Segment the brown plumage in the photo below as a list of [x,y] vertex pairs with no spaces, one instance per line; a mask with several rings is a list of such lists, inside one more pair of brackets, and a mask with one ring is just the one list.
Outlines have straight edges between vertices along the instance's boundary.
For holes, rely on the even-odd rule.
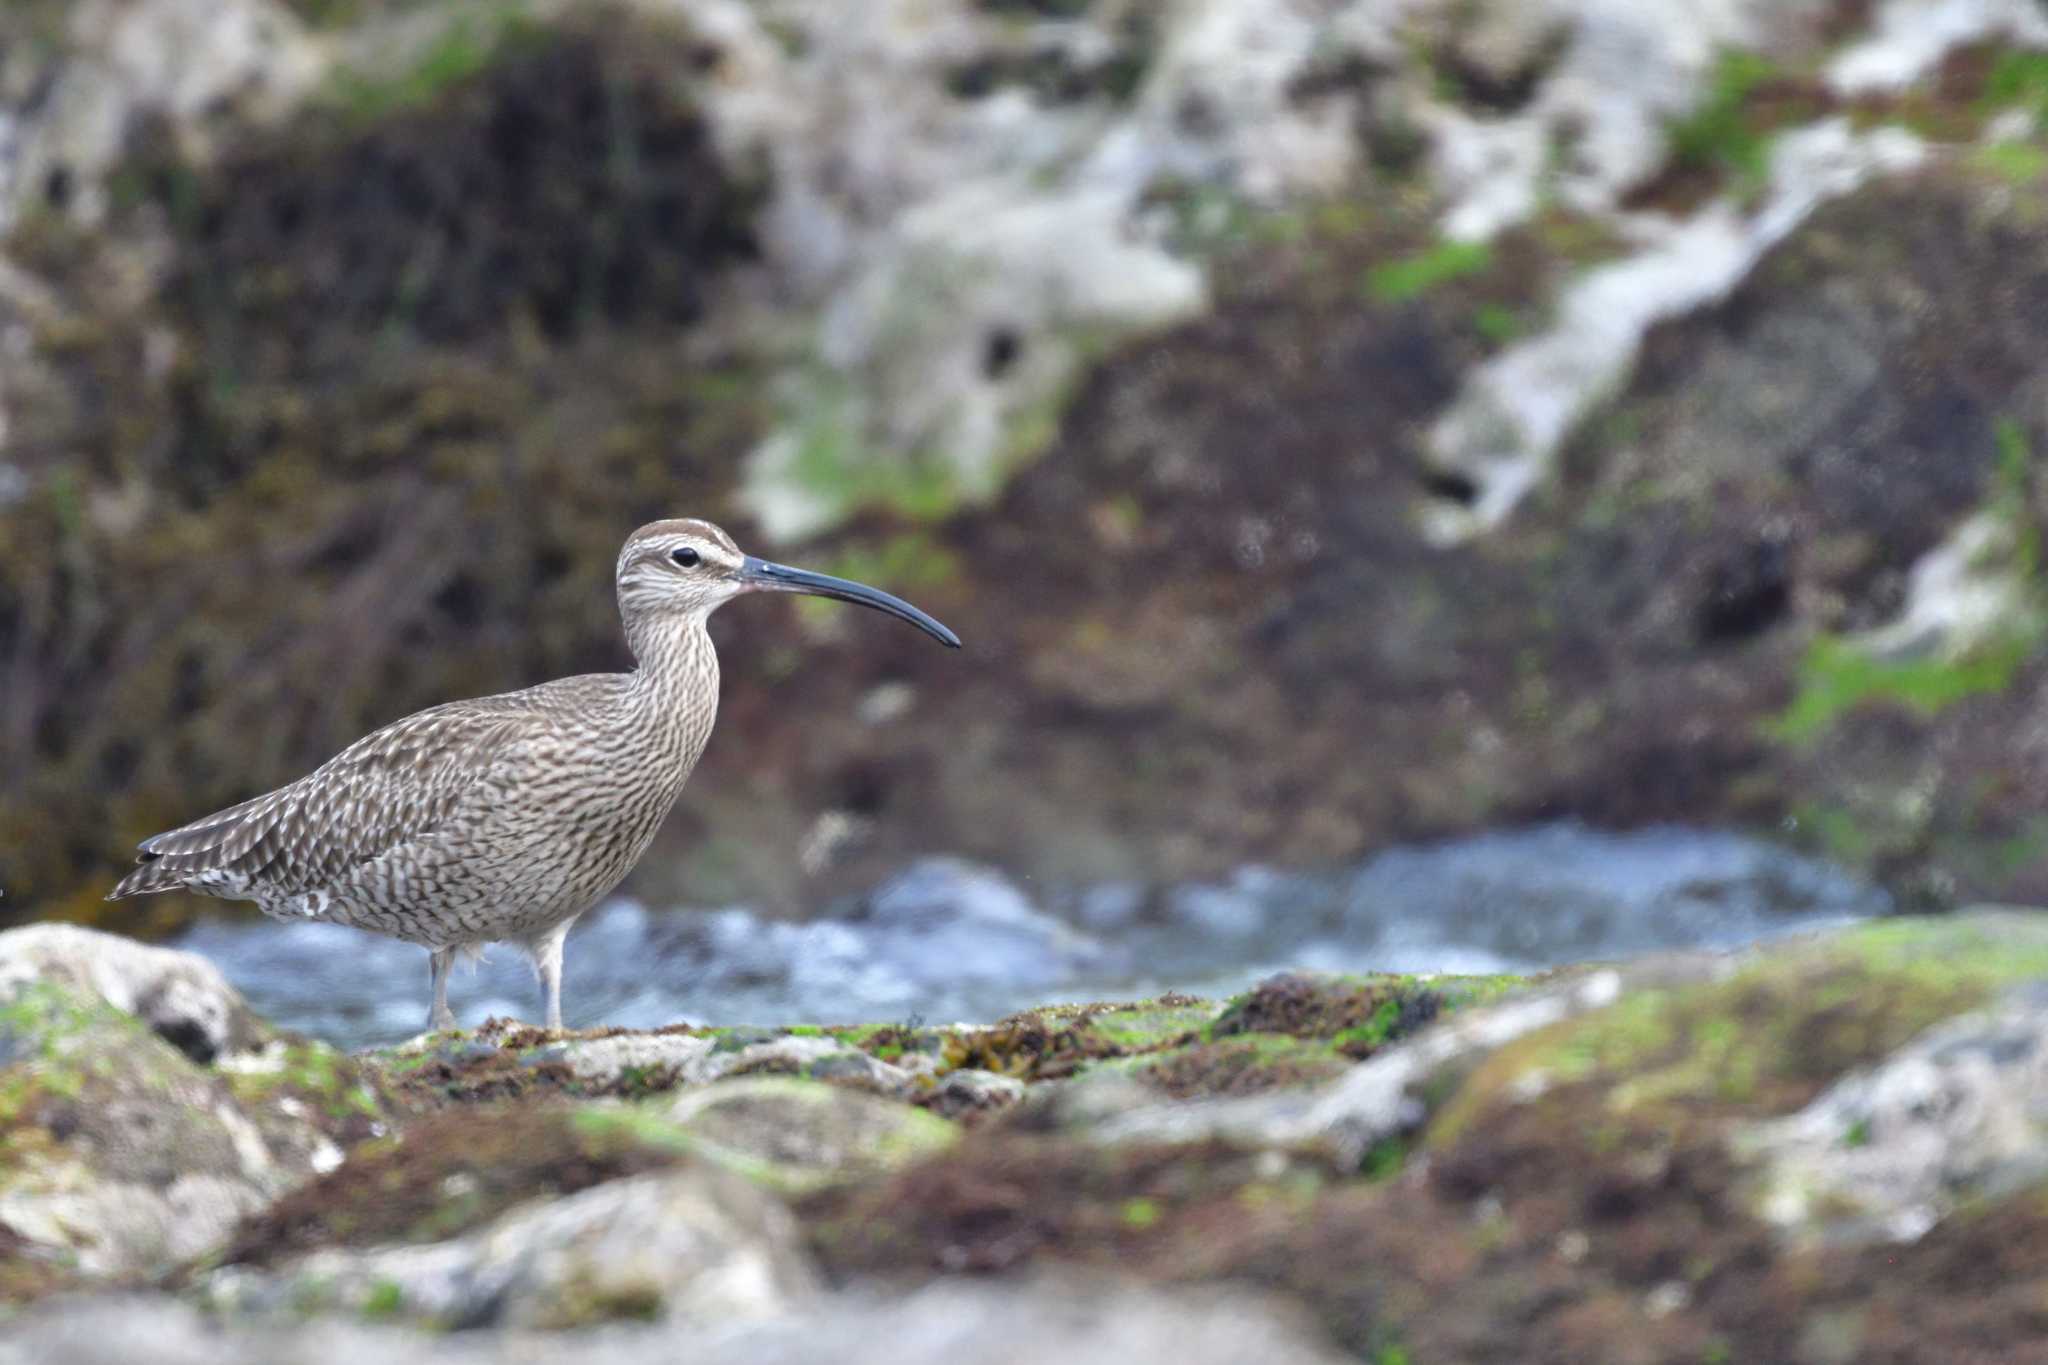
[[955,648],[957,636],[912,606],[873,588],[747,557],[722,530],[701,520],[655,522],[632,533],[617,560],[618,598],[635,670],[562,679],[517,692],[432,707],[386,725],[289,785],[142,842],[137,867],[108,898],[180,889],[228,899],[249,899],[273,917],[328,919],[428,946],[433,990],[429,1028],[453,1027],[445,983],[454,952],[505,939],[531,951],[543,984],[548,1027],[559,1028],[563,939],[576,918],[615,887],[642,856],[692,770],[713,728],[719,684],[718,663],[705,625],[711,612],[733,596],[752,590],[799,591],[851,601],[899,616]]

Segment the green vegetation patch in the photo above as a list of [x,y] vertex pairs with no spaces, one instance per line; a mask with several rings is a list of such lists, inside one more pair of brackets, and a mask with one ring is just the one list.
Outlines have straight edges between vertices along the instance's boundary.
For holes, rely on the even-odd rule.
[[1730,51],[1719,60],[1707,96],[1689,116],[1671,126],[1669,133],[1672,158],[1677,165],[1688,170],[1713,170],[1733,175],[1740,184],[1759,184],[1767,172],[1768,135],[1756,126],[1750,106],[1754,93],[1776,73],[1773,62],[1757,53]]
[[368,1126],[385,1117],[385,1103],[370,1073],[345,1054],[320,1041],[281,1037],[251,1059],[233,1058],[219,1066],[237,1100],[252,1108],[288,1102],[309,1108],[342,1130],[336,1136],[368,1137]]
[[1172,995],[1129,1005],[1100,1004],[1053,1006],[1013,1016],[987,1028],[957,1030],[944,1033],[939,1055],[941,1071],[968,1067],[1029,1081],[1068,1078],[1096,1062],[1158,1053],[1194,1041],[1216,1016],[1215,1004],[1192,997]]
[[2001,141],[1976,147],[1969,155],[1972,163],[1993,175],[2014,185],[2031,185],[2048,175],[2048,150],[2032,141]]
[[1954,657],[1879,658],[1840,636],[1823,634],[1813,639],[1801,664],[1797,692],[1786,710],[1764,724],[1767,735],[1792,744],[1808,743],[1827,731],[1841,715],[1869,701],[1885,701],[1928,718],[1972,696],[2004,692],[2039,645],[2041,634],[2041,533],[2031,509],[2035,480],[2032,449],[2022,426],[2008,418],[1996,424],[1997,467],[1995,486],[1986,510],[2003,525],[2006,542],[2007,569],[2029,600],[1997,634]]
[[1497,1053],[1445,1108],[1428,1133],[1432,1147],[1451,1142],[1540,1073],[1550,1088],[1573,1087],[1589,1124],[1599,1117],[1673,1121],[1689,1116],[1759,1117],[1793,1111],[1851,1068],[1879,1060],[1936,1023],[1988,1003],[2009,985],[2048,974],[2048,923],[2017,914],[1981,916],[1882,920],[1846,929],[1817,940],[1758,953],[1728,979],[1667,989],[1636,989],[1607,1009],[1546,1029]]
[[482,73],[510,41],[540,42],[545,31],[522,13],[518,5],[501,3],[453,13],[442,31],[418,51],[411,61],[392,72],[342,67],[332,77],[326,97],[347,122],[364,128],[407,111],[425,107],[451,89]]
[[1485,271],[1493,265],[1494,255],[1491,246],[1483,242],[1445,241],[1415,254],[1373,266],[1366,274],[1365,289],[1367,296],[1381,304],[1397,304],[1412,301],[1438,286]]
[[1182,1099],[1253,1095],[1275,1090],[1313,1086],[1340,1076],[1353,1062],[1329,1042],[1266,1034],[1255,1034],[1178,1047],[1136,1067],[1133,1074],[1171,1098]]
[[2032,640],[2004,639],[1954,660],[1938,658],[1879,659],[1840,637],[1824,635],[1815,638],[1801,664],[1798,691],[1786,711],[1765,724],[1768,735],[1795,744],[1807,743],[1824,733],[1841,715],[1865,703],[1880,700],[1901,706],[1927,718],[1971,696],[2003,692],[2034,647]]
[[1989,112],[2017,107],[2030,110],[2037,121],[2048,121],[2048,52],[2016,48],[1999,52],[1986,78],[1979,105]]
[[1232,1001],[1206,1032],[1211,1041],[1244,1034],[1282,1034],[1300,1038],[1327,1039],[1344,1056],[1358,1060],[1406,1036],[1445,1013],[1495,1000],[1523,982],[1515,976],[1422,977],[1398,975],[1328,976],[1306,973],[1286,973],[1261,982],[1253,991]]

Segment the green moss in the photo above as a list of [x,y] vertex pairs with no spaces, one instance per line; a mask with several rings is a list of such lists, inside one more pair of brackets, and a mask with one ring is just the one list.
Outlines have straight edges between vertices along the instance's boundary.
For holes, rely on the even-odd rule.
[[1364,284],[1366,296],[1381,304],[1397,304],[1414,300],[1435,287],[1488,270],[1494,261],[1492,248],[1484,242],[1445,241],[1415,254],[1373,266],[1367,273]]
[[1400,1001],[1388,999],[1381,1002],[1363,1024],[1340,1030],[1332,1036],[1332,1042],[1340,1047],[1361,1047],[1368,1050],[1375,1049],[1393,1037],[1403,1014]]
[[1995,425],[1997,456],[1994,490],[1985,510],[2005,527],[2006,569],[2030,599],[2026,608],[2011,615],[1999,633],[1955,657],[1876,658],[1843,637],[1823,634],[1815,638],[1802,661],[1797,692],[1786,710],[1764,724],[1766,735],[1793,744],[1807,743],[1824,733],[1841,715],[1867,702],[1881,699],[1928,718],[1971,696],[2004,692],[2040,640],[2040,531],[2031,510],[2035,480],[2032,449],[2022,426],[2008,418]]
[[366,127],[431,103],[447,90],[482,73],[510,38],[538,33],[517,3],[500,2],[455,13],[443,31],[424,47],[409,64],[394,72],[377,72],[345,67],[335,71],[326,95],[346,123]]
[[1102,1065],[1127,1067],[1135,1077],[1175,1099],[1249,1095],[1316,1085],[1333,1079],[1352,1066],[1352,1060],[1332,1040],[1304,1039],[1274,1034],[1247,1034],[1212,1042],[1195,1042],[1120,1063]]
[[701,1144],[688,1133],[652,1108],[633,1105],[613,1106],[581,1106],[569,1113],[568,1119],[572,1132],[606,1146],[626,1143],[679,1154],[697,1151]]
[[1121,1220],[1126,1227],[1141,1230],[1153,1226],[1161,1218],[1161,1208],[1156,1200],[1144,1197],[1134,1197],[1123,1201],[1119,1211]]
[[1408,1143],[1402,1139],[1389,1137],[1375,1142],[1366,1152],[1360,1163],[1359,1174],[1368,1181],[1379,1181],[1387,1179],[1399,1172],[1406,1160],[1409,1149]]
[[383,1278],[371,1286],[364,1298],[360,1312],[364,1319],[372,1321],[384,1320],[397,1316],[403,1306],[404,1296],[402,1287],[395,1281]]
[[866,441],[853,385],[842,376],[819,373],[810,379],[797,409],[783,425],[795,435],[791,472],[797,485],[837,515],[862,507],[885,507],[915,521],[935,521],[957,506],[961,497],[950,468],[943,459],[920,453],[877,454]]
[[1772,62],[1760,54],[1738,51],[1725,53],[1717,65],[1708,90],[1700,105],[1688,116],[1672,125],[1668,133],[1673,163],[1681,169],[1725,174],[1744,187],[1760,184],[1767,171],[1768,135],[1757,128],[1748,106],[1755,90],[1776,73]]
[[1970,152],[1971,163],[2007,182],[2018,185],[2034,184],[2048,175],[2048,151],[2033,142],[2001,141],[1980,146]]
[[352,1059],[321,1042],[301,1039],[279,1039],[271,1044],[271,1050],[249,1061],[236,1060],[221,1067],[231,1092],[245,1104],[260,1105],[282,1098],[318,1107],[329,1120],[378,1119],[385,1113],[383,1102]]
[[1549,1028],[1498,1053],[1441,1113],[1429,1136],[1432,1147],[1453,1141],[1506,1089],[1538,1071],[1558,1085],[1595,1086],[1607,1111],[1622,1115],[1681,1112],[1778,1113],[1798,1106],[1846,1071],[1883,1057],[1935,1023],[1989,1003],[2007,986],[2048,973],[2048,925],[2015,914],[1885,920],[1849,928],[1809,943],[1777,947],[1755,956],[1725,980],[1674,988],[1634,990],[1610,1008]]
[[2017,107],[2031,110],[2038,121],[2048,121],[2048,53],[2015,48],[2000,52],[1987,78],[1979,106],[1988,111]]
[[1497,304],[1482,304],[1473,314],[1472,325],[1482,338],[1495,346],[1504,345],[1520,337],[1526,329],[1521,316],[1513,309]]
[[1823,733],[1844,713],[1873,700],[1889,701],[1927,718],[1971,696],[2003,692],[2034,647],[2031,639],[2012,638],[1995,641],[1954,660],[1938,658],[1880,659],[1838,636],[1824,635],[1815,638],[1802,662],[1797,693],[1786,711],[1766,722],[1764,729],[1771,737],[1794,744],[1808,743]]
[[1232,999],[1201,1034],[1207,1040],[1268,1033],[1323,1040],[1349,1058],[1360,1059],[1422,1027],[1442,1014],[1493,1001],[1522,983],[1522,978],[1511,976],[1332,975],[1289,973],[1267,979],[1249,993]]
[[1815,802],[1803,802],[1794,807],[1791,822],[1809,846],[1817,848],[1838,864],[1851,867],[1868,867],[1873,852],[1878,847],[1878,839],[1855,814],[1843,807]]

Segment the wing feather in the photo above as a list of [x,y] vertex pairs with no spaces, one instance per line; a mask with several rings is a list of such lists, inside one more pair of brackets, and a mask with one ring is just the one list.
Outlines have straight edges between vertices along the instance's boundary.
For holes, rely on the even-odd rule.
[[184,886],[239,895],[291,894],[323,887],[350,868],[438,830],[509,742],[544,725],[544,717],[505,698],[451,704],[415,713],[366,736],[311,773],[291,784],[146,840],[138,847],[140,866],[116,887],[108,899]]

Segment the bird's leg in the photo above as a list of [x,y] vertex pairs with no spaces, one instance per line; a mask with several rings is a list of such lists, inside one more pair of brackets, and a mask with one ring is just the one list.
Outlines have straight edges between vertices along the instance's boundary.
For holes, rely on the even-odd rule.
[[570,922],[564,922],[528,944],[543,990],[547,1030],[562,1029],[561,990],[565,940],[570,928]]
[[432,1003],[427,1027],[429,1031],[453,1030],[456,1026],[456,1020],[447,1002],[447,982],[455,951],[454,947],[443,947],[430,950],[430,971],[432,986]]

